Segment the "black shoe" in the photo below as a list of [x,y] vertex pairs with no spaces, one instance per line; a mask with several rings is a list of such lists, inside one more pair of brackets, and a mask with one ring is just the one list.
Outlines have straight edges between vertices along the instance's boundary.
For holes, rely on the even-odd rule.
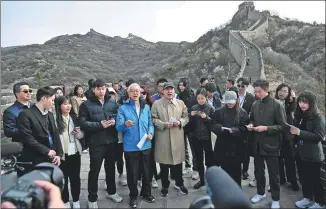
[[202,186],[206,186],[204,185],[206,184],[201,181],[197,182],[194,186],[194,189],[198,189],[202,187]]
[[283,185],[287,182],[286,179],[280,179],[280,185]]
[[130,201],[129,205],[131,206],[129,207],[136,208],[137,208],[137,199],[135,198],[131,198]]
[[242,173],[242,178],[243,180],[247,180],[249,177],[249,175],[247,171],[243,172]]
[[188,190],[183,186],[185,185],[180,186],[180,187],[175,185],[174,187],[178,190],[180,191],[180,193],[185,195],[188,194]]
[[168,188],[162,188],[161,191],[161,196],[166,197],[168,196]]
[[299,189],[300,189],[298,184],[295,180],[295,182],[291,182],[291,186],[294,191],[299,191]]
[[155,200],[155,198],[151,195],[147,196],[143,196],[143,199],[148,202],[151,203],[153,203]]

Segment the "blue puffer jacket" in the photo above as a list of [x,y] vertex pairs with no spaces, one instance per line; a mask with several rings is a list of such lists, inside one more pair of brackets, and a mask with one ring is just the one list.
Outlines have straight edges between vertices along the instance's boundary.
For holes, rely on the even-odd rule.
[[[151,113],[150,108],[143,100],[140,100],[140,117],[138,117],[136,110],[135,101],[128,99],[124,103],[118,110],[116,125],[117,132],[123,132],[123,139],[124,151],[127,152],[137,151],[150,149],[152,146],[151,141],[147,140],[141,149],[138,148],[137,145],[141,138],[146,134],[144,133],[154,135],[154,127],[152,121]],[[132,120],[135,126],[129,127],[125,126],[125,121]]]

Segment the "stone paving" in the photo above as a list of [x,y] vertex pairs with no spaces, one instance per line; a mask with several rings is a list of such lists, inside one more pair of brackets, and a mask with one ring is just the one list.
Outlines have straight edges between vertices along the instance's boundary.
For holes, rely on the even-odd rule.
[[[198,181],[190,178],[184,178],[186,187],[189,191],[189,195],[183,195],[173,188],[175,181],[171,180],[168,197],[163,197],[160,195],[161,181],[158,181],[159,187],[155,189],[152,189],[152,194],[156,199],[154,203],[148,203],[139,197],[138,200],[138,208],[188,208],[190,204],[198,198],[206,194],[204,186],[198,190],[193,189],[194,184]],[[117,192],[123,197],[123,201],[120,203],[115,203],[105,197],[106,193],[105,188],[106,188],[104,167],[103,164],[99,177],[98,183],[99,187],[98,194],[98,202],[99,208],[129,208],[129,191],[128,186],[123,186],[119,185],[117,179],[119,174],[116,174],[116,178]],[[82,154],[81,179],[81,189],[80,200],[82,208],[87,208],[87,182],[89,167],[89,154]],[[294,202],[302,198],[302,194],[301,190],[296,192],[291,189],[288,185],[281,185],[281,208],[295,208]],[[243,190],[248,196],[248,198],[255,194],[256,188],[249,187],[249,180],[242,180],[242,186]],[[260,203],[253,205],[253,208],[270,208],[271,196],[266,187],[267,198]],[[249,170],[250,178],[253,178],[253,158],[251,158]],[[268,177],[267,179],[267,186],[268,184]]]

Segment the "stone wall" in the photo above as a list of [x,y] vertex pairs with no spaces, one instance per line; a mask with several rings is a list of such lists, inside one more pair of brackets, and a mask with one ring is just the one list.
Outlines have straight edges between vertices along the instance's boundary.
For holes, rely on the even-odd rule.
[[240,72],[238,76],[239,77],[241,77],[245,69],[246,65],[247,54],[245,45],[243,43],[238,37],[239,37],[239,31],[229,31],[229,49],[232,55],[240,66]]
[[[260,71],[260,75],[256,76],[260,78],[265,79],[264,66],[262,55],[262,53],[260,49],[257,45],[252,42],[253,38],[261,37],[265,36],[268,25],[268,19],[265,15],[261,14],[257,11],[253,10],[248,13],[248,18],[255,19],[259,13],[259,19],[246,31],[229,31],[229,49],[232,55],[241,67],[240,71],[237,78],[241,77],[246,69],[246,62],[247,58],[254,59],[258,59],[259,67]],[[248,52],[247,51],[248,47],[256,50],[258,57],[247,57]]]

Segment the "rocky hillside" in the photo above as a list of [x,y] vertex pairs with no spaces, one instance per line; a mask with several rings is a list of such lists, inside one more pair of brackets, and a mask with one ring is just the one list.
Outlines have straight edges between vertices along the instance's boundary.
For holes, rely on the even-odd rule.
[[105,36],[92,29],[84,35],[77,34],[71,35],[65,35],[53,38],[41,45],[32,45],[17,47],[2,48],[2,63],[1,67],[2,77],[2,88],[6,88],[18,80],[25,80],[35,87],[49,83],[57,82],[64,83],[83,83],[90,78],[102,78],[108,81],[122,79],[132,72],[139,75],[156,71],[162,66],[161,62],[166,59],[175,54],[179,54],[182,49],[188,46],[188,42],[176,43],[169,43],[163,42],[153,43],[131,34],[126,38]]
[[[257,18],[262,14],[266,15],[268,19],[268,28],[264,36],[252,37],[251,41],[258,45],[262,52],[265,68],[266,78],[277,80],[274,86],[283,81],[290,83],[298,93],[304,89],[309,89],[317,93],[320,100],[320,108],[324,110],[325,102],[325,25],[311,24],[289,19],[283,19],[277,16],[271,16],[268,11],[261,12],[251,10],[250,14],[243,11],[244,3],[239,6],[239,10],[229,22],[210,30],[193,43],[182,42],[178,43],[168,43],[164,42],[152,43],[131,34],[126,38],[105,36],[91,29],[87,34],[65,35],[53,38],[41,45],[35,45],[7,48],[2,49],[2,63],[1,67],[2,77],[2,88],[9,87],[18,80],[26,80],[34,87],[48,83],[58,82],[72,85],[76,83],[84,83],[90,78],[102,78],[108,81],[125,80],[129,78],[134,78],[153,88],[156,78],[163,76],[176,81],[180,77],[188,77],[192,86],[196,86],[201,76],[214,76],[222,88],[227,77],[235,78],[241,69],[229,51],[229,30],[246,30],[255,29],[259,23],[255,26]],[[253,3],[249,2],[250,8],[254,9]]]

